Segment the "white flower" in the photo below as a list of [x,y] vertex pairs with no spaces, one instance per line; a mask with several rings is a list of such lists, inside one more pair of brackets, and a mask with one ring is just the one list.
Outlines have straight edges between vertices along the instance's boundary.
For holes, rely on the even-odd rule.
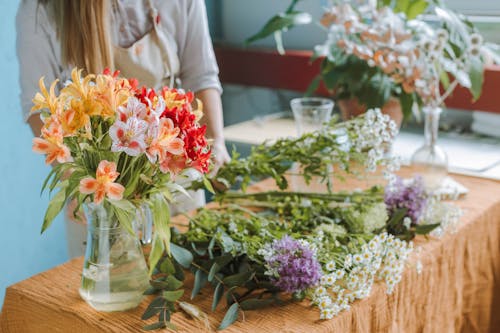
[[336,266],[335,260],[334,262],[333,260],[329,262],[326,265],[326,269],[331,272],[332,271],[334,271]]
[[475,46],[481,45],[483,42],[483,38],[480,34],[476,33],[474,33],[470,35],[470,43]]
[[137,156],[145,151],[146,145],[145,140],[145,136],[148,126],[147,122],[136,117],[130,117],[124,122],[118,120],[109,128],[109,134],[112,140],[112,144],[111,151],[116,152],[120,152],[122,151],[131,156]]
[[332,302],[331,298],[328,296],[324,296],[319,299],[318,300],[318,306],[320,309],[321,310],[329,308],[331,306]]
[[406,229],[410,229],[411,225],[412,222],[410,217],[405,217],[403,220],[403,224]]

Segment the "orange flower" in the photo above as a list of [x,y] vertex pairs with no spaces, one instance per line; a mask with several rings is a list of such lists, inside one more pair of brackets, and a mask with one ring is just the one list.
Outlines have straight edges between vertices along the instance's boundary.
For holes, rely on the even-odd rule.
[[184,141],[177,137],[180,133],[180,129],[174,126],[174,124],[172,120],[168,118],[161,118],[158,126],[152,126],[146,136],[146,142],[149,146],[146,152],[148,159],[154,164],[159,157],[161,164],[167,153],[175,155],[180,155],[184,154]]
[[58,81],[57,79],[51,84],[49,92],[46,88],[44,82],[44,77],[41,77],[39,81],[39,86],[41,93],[38,91],[32,101],[34,105],[30,111],[33,112],[39,110],[48,109],[52,115],[53,114],[56,113],[58,103],[58,99],[55,94],[55,87]]
[[94,203],[97,204],[101,203],[105,196],[113,200],[121,200],[125,189],[122,185],[114,182],[114,180],[120,175],[116,170],[116,163],[104,160],[99,163],[96,173],[96,178],[90,177],[83,178],[80,182],[79,191],[84,194],[90,194],[95,193],[94,198]]
[[33,138],[33,143],[32,150],[37,153],[46,154],[46,164],[51,164],[56,160],[61,163],[72,161],[71,153],[69,149],[63,142],[62,128],[58,123],[54,121],[46,128],[42,128],[42,138]]
[[85,137],[91,137],[90,118],[86,111],[85,105],[79,100],[73,99],[70,103],[70,107],[64,111],[60,118],[61,118],[61,124],[66,136],[75,135],[77,131],[81,129],[85,129]]

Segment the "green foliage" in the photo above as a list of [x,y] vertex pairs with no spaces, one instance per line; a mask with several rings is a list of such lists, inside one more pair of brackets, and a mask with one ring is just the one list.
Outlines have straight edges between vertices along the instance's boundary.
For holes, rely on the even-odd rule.
[[351,169],[353,165],[364,165],[367,155],[363,153],[356,153],[354,145],[349,146],[346,150],[345,140],[352,141],[359,133],[352,128],[363,121],[363,116],[349,121],[338,123],[336,118],[332,119],[329,123],[325,125],[323,130],[304,134],[298,138],[287,138],[279,139],[272,144],[265,143],[253,147],[248,157],[240,159],[238,154],[234,154],[230,162],[220,169],[214,178],[228,187],[237,185],[244,192],[253,179],[273,178],[280,190],[288,189],[288,179],[284,176],[293,165],[300,165],[300,176],[308,183],[315,177],[319,177],[330,186],[330,177],[343,177],[338,173],[331,173],[332,167],[343,170],[347,174],[357,174],[355,169]]
[[173,243],[171,245],[171,252],[174,259],[181,265],[185,268],[189,268],[190,267],[193,260],[193,256],[190,251],[187,250]]
[[[195,298],[203,288],[212,288],[212,311],[216,310],[222,299],[226,299],[228,308],[218,329],[226,328],[237,320],[240,312],[260,309],[280,303],[280,291],[265,273],[264,259],[259,252],[265,245],[286,235],[312,241],[320,230],[327,239],[318,250],[318,260],[324,264],[344,253],[351,253],[359,250],[362,245],[376,234],[399,224],[407,210],[398,211],[388,220],[385,228],[368,233],[361,232],[357,229],[362,222],[350,220],[353,213],[366,212],[363,223],[371,223],[374,216],[370,215],[370,208],[383,203],[383,188],[374,187],[364,191],[328,193],[312,193],[275,191],[255,193],[227,192],[218,196],[224,207],[220,209],[202,209],[194,216],[190,218],[189,229],[186,233],[172,232],[171,257],[165,256],[159,261],[156,271],[160,278],[151,281],[151,285],[166,301],[154,300],[156,306],[150,305],[143,316],[150,318],[167,310],[173,312],[176,304],[185,311],[179,303],[179,297],[184,293],[182,280],[174,277],[182,267],[190,270],[194,275],[191,298]],[[413,229],[413,234],[432,231],[434,226]],[[195,310],[202,319],[206,315]],[[240,205],[259,209],[254,211]],[[402,239],[407,234],[400,234]],[[158,305],[164,306],[159,310]]]
[[66,195],[65,186],[62,186],[58,193],[52,198],[46,211],[42,227],[41,232],[42,233],[49,227],[54,219],[59,213],[63,208],[66,201]]
[[232,324],[237,320],[239,315],[240,307],[238,303],[235,303],[230,306],[223,319],[219,327],[218,326],[218,330],[222,330],[226,328]]
[[292,0],[286,11],[283,13],[278,14],[269,19],[257,33],[245,40],[245,46],[256,41],[267,37],[274,34],[277,48],[280,54],[284,54],[284,48],[282,43],[281,34],[298,25],[302,25],[310,23],[311,19],[310,15],[304,12],[298,11],[294,9],[299,0]]

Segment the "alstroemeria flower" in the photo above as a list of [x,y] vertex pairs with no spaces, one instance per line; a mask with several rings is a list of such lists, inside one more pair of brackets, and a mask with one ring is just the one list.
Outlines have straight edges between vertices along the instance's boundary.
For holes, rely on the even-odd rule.
[[116,152],[124,151],[126,153],[131,156],[137,156],[143,152],[146,147],[145,138],[145,134],[149,124],[145,121],[132,116],[124,122],[118,120],[109,128],[109,134],[113,142],[111,149],[111,151]]
[[41,93],[38,91],[32,101],[34,105],[30,111],[33,112],[39,110],[48,109],[52,115],[55,113],[57,109],[58,99],[55,93],[55,88],[59,80],[55,80],[51,85],[48,92],[44,83],[44,79],[42,76],[39,81],[39,85]]
[[94,193],[94,203],[97,204],[101,203],[105,196],[113,200],[121,200],[125,189],[120,183],[114,183],[119,174],[116,170],[116,163],[104,160],[99,163],[96,173],[96,178],[90,177],[83,178],[80,182],[79,191],[84,194],[90,194]]
[[146,115],[147,110],[145,105],[135,97],[130,97],[126,105],[127,106],[122,106],[118,107],[118,117],[121,122],[126,122],[129,118],[136,117],[140,119],[144,119]]
[[151,126],[147,133],[146,140],[149,146],[147,149],[146,154],[149,160],[153,163],[158,159],[162,162],[168,152],[169,153],[175,155],[180,155],[184,154],[184,141],[177,137],[181,131],[178,127],[174,127],[173,121],[168,118],[162,118],[158,125]]
[[63,142],[63,137],[61,125],[53,121],[48,127],[42,129],[42,137],[38,137],[33,139],[33,143],[32,150],[37,153],[46,154],[46,164],[50,164],[56,160],[60,163],[63,163],[72,161],[71,153],[69,149]]
[[173,176],[177,175],[178,174],[187,167],[187,162],[188,162],[185,156],[183,155],[177,155],[167,154],[164,159],[160,162],[160,169],[163,173],[167,173],[168,172]]

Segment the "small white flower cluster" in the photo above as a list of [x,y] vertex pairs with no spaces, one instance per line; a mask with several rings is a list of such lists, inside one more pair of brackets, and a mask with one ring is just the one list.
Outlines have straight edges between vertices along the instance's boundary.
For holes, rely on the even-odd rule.
[[456,233],[460,218],[463,214],[462,210],[458,206],[448,203],[442,201],[437,197],[430,197],[428,200],[427,206],[423,214],[422,221],[420,224],[435,224],[439,222],[440,226],[433,230],[429,235],[436,237],[442,237],[446,232]]
[[399,168],[399,161],[386,156],[386,150],[391,145],[394,138],[398,132],[395,122],[391,120],[389,116],[381,113],[379,108],[368,110],[362,118],[362,121],[355,122],[351,122],[349,130],[352,147],[353,151],[357,153],[367,153],[367,158],[365,162],[366,171],[372,172],[376,171],[378,164],[386,165],[388,171],[393,172]]
[[319,284],[312,292],[311,297],[312,303],[320,309],[320,319],[331,319],[343,310],[348,310],[353,300],[366,298],[370,294],[375,281],[382,280],[387,283],[387,293],[392,293],[395,287],[400,281],[407,260],[413,248],[413,244],[402,241],[386,233],[373,237],[369,242],[362,245],[359,253],[345,255],[342,263],[330,261],[323,266],[324,272]]

